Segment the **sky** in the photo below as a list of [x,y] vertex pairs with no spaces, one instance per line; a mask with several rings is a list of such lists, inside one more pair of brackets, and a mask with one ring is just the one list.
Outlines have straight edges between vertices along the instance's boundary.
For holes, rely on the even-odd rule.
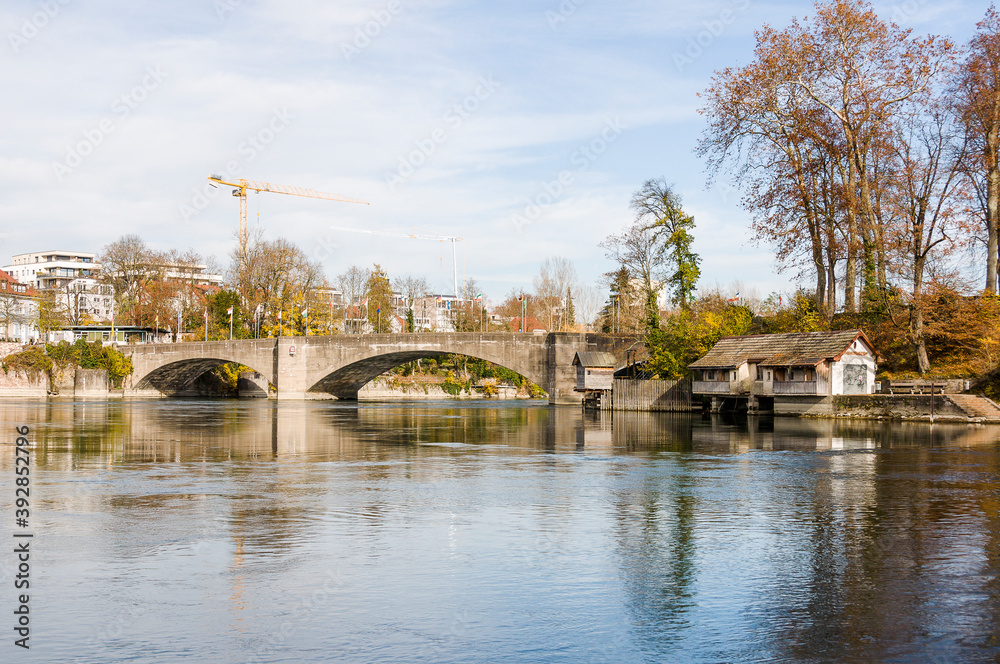
[[[320,263],[331,280],[350,265],[381,265],[391,276],[425,275],[436,292],[452,292],[452,243],[396,237],[392,233],[464,238],[457,246],[459,281],[472,277],[494,303],[513,289],[529,289],[543,259],[556,255],[573,261],[582,283],[596,285],[613,266],[598,243],[631,224],[630,197],[649,178],[665,177],[696,221],[694,249],[702,258],[700,286],[730,289],[736,282],[761,294],[795,289],[795,272],[776,273],[770,248],[754,245],[738,191],[724,184],[708,188],[704,162],[693,153],[703,129],[698,94],[710,84],[713,71],[751,61],[755,31],[765,24],[780,27],[811,13],[812,3],[733,0],[675,3],[650,0],[546,0],[500,3],[426,0],[219,0],[148,2],[105,0],[5,0],[0,6],[0,261],[7,265],[13,254],[54,249],[95,252],[125,234],[135,233],[156,250],[192,248],[226,267],[239,222],[238,199],[207,184],[209,174],[302,187],[369,201],[367,205],[263,193],[248,196],[249,220],[270,238],[285,237]],[[872,3],[879,14],[921,34],[944,34],[964,44],[988,7],[988,2],[901,0]],[[382,235],[331,230],[333,226],[391,234]]]

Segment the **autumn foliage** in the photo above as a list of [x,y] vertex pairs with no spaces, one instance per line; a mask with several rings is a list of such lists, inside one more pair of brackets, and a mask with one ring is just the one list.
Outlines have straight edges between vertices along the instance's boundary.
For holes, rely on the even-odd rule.
[[[1000,18],[990,7],[974,40],[963,50],[942,36],[914,36],[911,31],[881,19],[864,0],[837,0],[815,5],[815,14],[779,30],[766,26],[757,31],[754,58],[748,65],[719,70],[702,96],[707,127],[698,146],[713,178],[731,179],[743,192],[742,205],[751,213],[756,240],[774,247],[777,266],[811,280],[810,297],[827,326],[862,323],[898,351],[899,366],[929,372],[933,356],[948,365],[949,348],[983,351],[983,347],[944,328],[988,314],[987,298],[997,293],[997,223],[1000,207]],[[961,280],[986,277],[981,288],[961,289],[954,286]]]

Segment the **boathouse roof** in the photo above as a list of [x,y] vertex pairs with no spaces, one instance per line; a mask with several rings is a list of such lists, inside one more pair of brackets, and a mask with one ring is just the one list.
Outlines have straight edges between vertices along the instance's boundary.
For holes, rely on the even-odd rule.
[[876,354],[873,346],[861,329],[817,332],[735,336],[721,338],[706,355],[689,365],[689,368],[735,368],[746,362],[752,362],[764,366],[811,366],[827,360],[838,361],[852,346],[856,340],[861,339],[871,354]]
[[573,362],[574,366],[578,365],[590,368],[614,368],[616,364],[616,358],[612,353],[583,351],[584,352],[577,352]]

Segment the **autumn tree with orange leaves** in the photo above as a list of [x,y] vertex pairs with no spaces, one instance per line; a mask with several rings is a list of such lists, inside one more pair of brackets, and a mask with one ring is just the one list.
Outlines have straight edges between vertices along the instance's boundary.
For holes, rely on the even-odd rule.
[[926,280],[943,270],[941,259],[960,246],[970,233],[966,210],[969,192],[959,174],[969,144],[965,127],[948,103],[958,68],[956,50],[948,39],[934,36],[913,37],[910,31],[880,19],[864,0],[839,0],[816,4],[816,14],[779,31],[767,26],[758,31],[753,62],[717,72],[703,97],[708,126],[699,145],[712,178],[730,177],[744,190],[743,206],[751,212],[756,239],[774,246],[780,268],[796,268],[815,279],[814,304],[830,321],[837,312],[839,286],[846,315],[873,311],[889,320],[910,342],[921,374],[930,368],[924,329]]
[[986,232],[986,274],[985,293],[992,296],[998,294],[998,264],[1000,260],[1000,15],[991,5],[982,21],[977,24],[977,33],[968,45],[966,58],[962,65],[955,92],[955,109],[964,128],[968,147],[962,169],[976,193],[975,209]]

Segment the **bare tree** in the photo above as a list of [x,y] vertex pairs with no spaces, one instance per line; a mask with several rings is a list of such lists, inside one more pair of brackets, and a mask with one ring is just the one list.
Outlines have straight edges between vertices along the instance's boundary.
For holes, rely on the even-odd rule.
[[0,329],[2,333],[0,336],[5,338],[11,336],[11,327],[26,322],[24,296],[10,290],[13,282],[0,282],[0,284],[6,288],[0,289]]
[[483,331],[483,314],[481,294],[481,289],[477,281],[473,278],[467,278],[461,287],[461,294],[462,302],[454,304],[458,307],[453,313],[452,325],[456,331]]
[[960,132],[949,115],[939,108],[917,108],[909,118],[900,122],[897,130],[900,135],[898,154],[899,167],[895,178],[899,184],[898,202],[899,216],[904,222],[895,227],[894,245],[899,259],[894,264],[903,281],[909,283],[910,297],[908,334],[915,349],[918,369],[922,375],[930,369],[925,330],[926,298],[924,294],[925,282],[938,254],[947,253],[955,244],[955,238],[966,232],[962,211],[966,201],[959,183],[960,173],[958,165],[964,159],[965,145],[957,141]]
[[865,0],[834,0],[816,3],[816,15],[779,31],[767,26],[757,32],[756,59],[745,67],[725,69],[716,73],[711,87],[704,93],[709,126],[699,148],[714,173],[725,163],[735,168],[736,181],[747,186],[743,202],[758,218],[758,237],[777,244],[780,258],[798,257],[817,273],[817,304],[831,317],[835,298],[832,292],[836,261],[843,260],[844,309],[850,313],[857,311],[857,286],[862,275],[865,295],[886,294],[891,226],[898,221],[891,208],[889,189],[895,184],[894,123],[913,102],[929,96],[930,84],[948,68],[953,48],[948,40],[935,37],[912,38],[909,31],[879,18]]
[[566,305],[565,299],[567,292],[577,281],[577,275],[575,267],[569,259],[562,257],[548,257],[542,263],[533,281],[536,295],[536,314],[546,321],[549,330],[563,330],[566,326],[563,313]]
[[407,274],[394,280],[394,288],[401,294],[405,301],[406,310],[405,313],[407,324],[407,331],[411,332],[415,331],[414,311],[413,307],[418,298],[422,297],[428,293],[429,287],[426,277],[419,277],[411,274]]
[[243,246],[236,247],[231,254],[231,263],[228,279],[238,290],[242,304],[249,313],[263,310],[270,325],[288,325],[300,320],[300,315],[285,319],[284,314],[300,313],[320,305],[316,290],[327,285],[320,263],[311,259],[295,244],[283,238],[264,240],[262,229],[252,229]]
[[661,257],[668,259],[672,270],[665,276],[672,292],[672,301],[687,311],[690,305],[700,273],[698,255],[692,251],[694,218],[682,209],[680,196],[673,191],[663,177],[647,180],[633,196],[630,205],[636,213],[636,222],[643,225],[644,229],[652,230],[663,247]]
[[[620,271],[613,273],[615,283],[619,283],[619,287],[623,298],[626,291],[637,291],[645,311],[647,324],[654,327],[658,325],[658,314],[657,295],[666,276],[665,256],[667,247],[659,240],[658,231],[639,220],[621,233],[610,235],[599,245],[606,249],[606,255],[627,271],[630,280],[637,280],[639,288],[627,288],[622,284]],[[633,303],[620,298],[619,304],[630,307]]]
[[601,309],[601,295],[598,289],[590,284],[578,283],[573,288],[573,296],[577,320],[582,325],[588,330],[592,329]]
[[[337,277],[336,282],[338,289],[343,293],[345,312],[351,308],[359,305],[362,297],[365,293],[370,275],[370,269],[352,265]],[[358,332],[357,325],[360,315],[356,314],[352,316],[345,313],[345,332]],[[347,321],[354,321],[350,326]]]
[[426,277],[408,274],[396,279],[393,286],[398,290],[407,302],[407,306],[411,307],[414,301],[428,293],[429,289],[429,285]]
[[150,249],[138,235],[128,234],[105,246],[101,251],[102,279],[113,287],[115,300],[119,316],[135,324],[141,324],[145,305],[149,303],[148,286],[154,281],[162,278],[162,268],[165,260]]

